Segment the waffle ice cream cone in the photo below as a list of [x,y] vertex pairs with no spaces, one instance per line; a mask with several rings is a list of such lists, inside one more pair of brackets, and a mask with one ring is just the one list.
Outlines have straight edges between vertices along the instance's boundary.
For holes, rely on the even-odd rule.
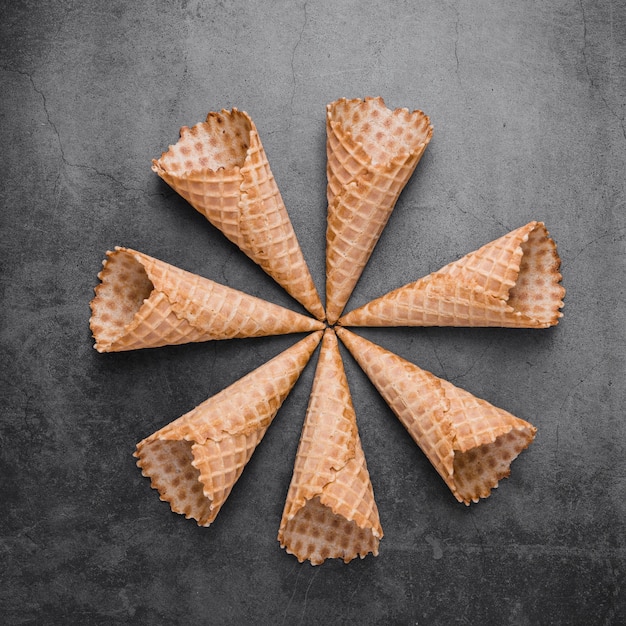
[[321,564],[327,558],[342,558],[346,563],[359,555],[362,559],[369,553],[378,554],[379,541],[383,535],[368,471],[357,428],[356,418],[335,334],[329,327],[325,332],[303,429],[278,535],[281,545],[301,562],[308,560],[314,565]]
[[322,322],[188,272],[131,249],[117,247],[114,252],[109,251],[98,276],[101,281],[95,289],[95,297],[91,303],[92,314],[89,325],[96,340],[95,347],[99,352],[111,352],[203,341],[283,334],[319,330],[324,327]]
[[499,480],[510,475],[510,463],[533,441],[536,431],[534,426],[443,380],[373,343],[343,328],[338,328],[337,333],[374,385],[444,480],[458,501],[468,505],[490,495],[492,489],[497,487]]
[[328,207],[326,265],[327,269],[326,298],[327,317],[330,324],[334,324],[345,306],[386,224],[400,194],[416,167],[431,138],[433,130],[428,117],[420,111],[410,112],[406,109],[389,110],[381,97],[350,100],[341,99],[327,105],[327,193]]
[[151,479],[151,486],[159,492],[161,500],[168,502],[173,511],[195,519],[200,526],[209,526],[214,520],[273,419],[305,367],[322,336],[322,332],[318,330],[192,410],[140,442],[134,455],[143,475]]
[[318,319],[323,320],[325,316],[323,308],[288,215],[254,123],[246,113],[233,108],[232,111],[210,112],[205,122],[189,127],[181,128],[179,141],[153,162],[152,169],[216,227]]
[[560,261],[555,244],[542,222],[533,221],[484,246],[428,276],[390,292],[343,316],[338,322],[344,326],[455,326],[533,328],[546,328],[557,324],[561,316],[565,289],[561,286]]

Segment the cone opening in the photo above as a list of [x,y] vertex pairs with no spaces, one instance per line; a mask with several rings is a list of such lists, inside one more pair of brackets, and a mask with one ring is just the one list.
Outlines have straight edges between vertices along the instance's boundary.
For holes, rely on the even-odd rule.
[[109,252],[104,263],[104,270],[98,275],[102,282],[95,288],[96,297],[91,301],[92,315],[90,322],[93,335],[96,340],[96,348],[101,351],[105,350],[113,343],[122,336],[140,309],[145,299],[149,297],[155,286],[149,278],[144,267],[129,251],[119,249],[114,252]]
[[204,495],[199,470],[193,466],[192,442],[181,440],[168,441],[156,438],[152,440],[146,440],[138,445],[136,455],[139,460],[137,464],[142,470],[143,475],[150,478],[152,487],[158,491],[161,499],[169,503],[173,512],[185,515],[187,519],[192,518],[196,520],[199,525],[208,526],[213,516],[211,509],[211,500]]
[[251,134],[253,128],[251,119],[243,112],[233,109],[232,111],[212,112],[208,114],[206,121],[195,125],[191,128],[183,127],[178,142],[170,147],[154,164],[156,168],[160,168],[171,174],[180,176],[207,170],[216,171],[220,169],[230,169],[243,166],[250,146]]
[[476,502],[481,498],[485,498],[489,496],[492,489],[497,487],[499,480],[509,475],[511,462],[531,443],[534,436],[534,429],[530,427],[512,429],[496,438],[495,441],[464,451],[455,451],[454,462],[453,485],[452,489],[457,499],[468,504],[472,501]]
[[387,108],[382,98],[367,98],[363,100],[341,100],[331,105],[331,119],[340,126],[345,133],[349,133],[355,141],[361,144],[375,166],[384,165],[401,154],[415,154],[429,141],[432,130],[428,117],[421,111],[410,112],[406,109],[391,110]]
[[530,233],[526,241],[521,243],[522,255],[519,272],[515,285],[510,289],[508,304],[521,313],[546,325],[555,324],[562,315],[559,309],[563,306],[562,298],[565,292],[560,283],[562,277],[559,271],[560,261],[554,241],[550,238],[544,225],[540,223]]
[[295,555],[299,561],[309,560],[312,565],[319,565],[329,558],[342,558],[346,563],[358,556],[363,558],[370,552],[376,557],[378,553],[379,540],[368,528],[360,528],[356,523],[332,512],[330,508],[322,504],[318,496],[309,500],[281,529],[279,536],[282,546],[291,554]]

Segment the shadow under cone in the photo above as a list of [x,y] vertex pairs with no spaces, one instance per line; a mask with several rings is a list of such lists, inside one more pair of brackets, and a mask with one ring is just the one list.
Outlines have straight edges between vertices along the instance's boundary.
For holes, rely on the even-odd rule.
[[536,431],[534,426],[445,381],[375,344],[343,328],[338,328],[337,334],[390,407],[431,462],[458,500],[467,504],[489,496],[501,478],[509,476],[511,462],[533,441]]

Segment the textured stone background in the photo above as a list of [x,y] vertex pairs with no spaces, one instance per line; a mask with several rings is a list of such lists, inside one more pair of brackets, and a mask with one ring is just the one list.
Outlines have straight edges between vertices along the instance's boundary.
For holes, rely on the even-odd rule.
[[[115,624],[120,623],[615,624],[624,616],[626,510],[625,439],[625,334],[626,8],[619,1],[475,2],[197,2],[56,1],[3,3],[0,9],[2,169],[1,198],[1,536],[0,607],[5,623]],[[385,535],[378,557],[350,563],[300,564],[278,546],[276,535],[314,370],[315,357],[290,395],[213,526],[205,530],[169,511],[133,464],[135,443],[295,342],[296,337],[254,339],[101,356],[92,349],[88,305],[106,249],[128,245],[178,266],[298,309],[280,289],[150,171],[150,161],[177,139],[179,126],[200,122],[208,111],[237,106],[254,118],[318,288],[324,290],[325,183],[324,105],[337,98],[382,95],[390,107],[421,108],[431,116],[435,137],[402,196],[349,305],[349,309],[420,276],[533,219],[544,220],[559,246],[567,295],[562,324],[545,332],[486,329],[385,329],[363,334],[427,369],[537,425],[538,439],[513,465],[512,474],[489,499],[468,508],[458,504],[344,349],[345,362]]]

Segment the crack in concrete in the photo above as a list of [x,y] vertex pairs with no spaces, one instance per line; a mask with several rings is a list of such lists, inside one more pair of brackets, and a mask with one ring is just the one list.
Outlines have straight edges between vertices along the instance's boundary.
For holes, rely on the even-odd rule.
[[[430,335],[426,335],[428,341],[431,345],[431,347],[444,376],[448,381],[450,378],[443,363],[437,350],[436,343]],[[412,344],[412,339],[411,342]]]
[[565,406],[583,384],[590,378],[592,374],[605,360],[601,359],[588,369],[584,376],[577,381],[568,391],[563,400],[558,410],[556,418],[554,455],[553,456],[556,470],[554,473],[555,481],[558,487],[560,484],[560,471],[562,468],[559,462],[560,442],[559,430]]
[[482,350],[478,356],[465,371],[449,379],[451,382],[456,381],[463,378],[469,374],[483,359],[486,354],[492,346],[494,341],[492,340],[488,342],[487,346]]
[[291,55],[290,62],[292,78],[292,91],[290,101],[290,110],[291,114],[288,129],[289,131],[291,128],[291,119],[293,116],[293,106],[295,97],[297,80],[296,81],[295,64],[295,58],[297,50],[301,44],[308,21],[308,15],[307,10],[308,0],[303,3],[304,20],[297,40],[293,48]]
[[[612,244],[623,240],[625,235],[620,233],[626,229],[626,227],[621,227],[616,229],[612,229],[604,233],[585,243],[581,248],[568,262],[571,265],[575,261],[589,248],[595,244],[609,237],[614,237],[610,243]],[[622,203],[617,206],[621,206],[625,203]]]
[[481,558],[483,570],[484,573],[485,567],[486,557],[485,544],[482,535],[479,530],[475,520],[474,513],[474,509],[470,508],[470,514],[469,516],[476,534],[479,552]]
[[624,140],[626,140],[626,127],[624,117],[620,117],[614,109],[609,103],[599,86],[594,79],[589,68],[589,63],[587,55],[588,40],[587,31],[587,21],[584,7],[583,0],[579,0],[579,4],[581,12],[583,31],[583,45],[581,50],[586,74],[591,88],[597,92],[605,107],[618,122],[619,122]]
[[[293,590],[283,614],[283,618],[282,623],[283,625],[287,623],[287,615],[294,599],[298,585],[298,581],[303,568],[299,568],[295,578]],[[293,567],[290,573],[290,578],[293,571]]]
[[72,162],[67,158],[61,136],[57,126],[51,117],[46,96],[44,92],[36,84],[31,73],[24,70],[2,67],[1,71],[14,73],[23,76],[27,78],[34,92],[41,98],[44,112],[48,126],[53,130],[58,146],[61,160],[63,167],[59,168],[54,184],[53,192],[56,196],[63,168],[69,168],[82,170],[94,173],[113,182],[126,191],[137,192],[147,197],[160,196],[165,195],[159,192],[153,193],[149,193],[144,189],[127,185],[122,181],[111,174],[103,171],[91,165]]
[[299,623],[299,624],[303,624],[306,616],[307,603],[308,599],[308,595],[312,585],[317,575],[320,570],[318,568],[313,571],[310,577],[304,596],[303,601]]
[[491,215],[484,219],[480,217],[471,211],[467,209],[463,209],[460,205],[454,205],[457,210],[463,214],[468,215],[472,217],[482,224],[490,224],[493,222],[501,226],[508,232],[509,232],[513,229],[505,224],[495,216]]
[[456,66],[455,67],[455,74],[460,85],[461,85],[460,72],[460,68],[458,52],[459,32],[460,13],[457,6],[455,4],[454,9],[456,18],[454,25],[455,32],[454,47],[454,54]]

